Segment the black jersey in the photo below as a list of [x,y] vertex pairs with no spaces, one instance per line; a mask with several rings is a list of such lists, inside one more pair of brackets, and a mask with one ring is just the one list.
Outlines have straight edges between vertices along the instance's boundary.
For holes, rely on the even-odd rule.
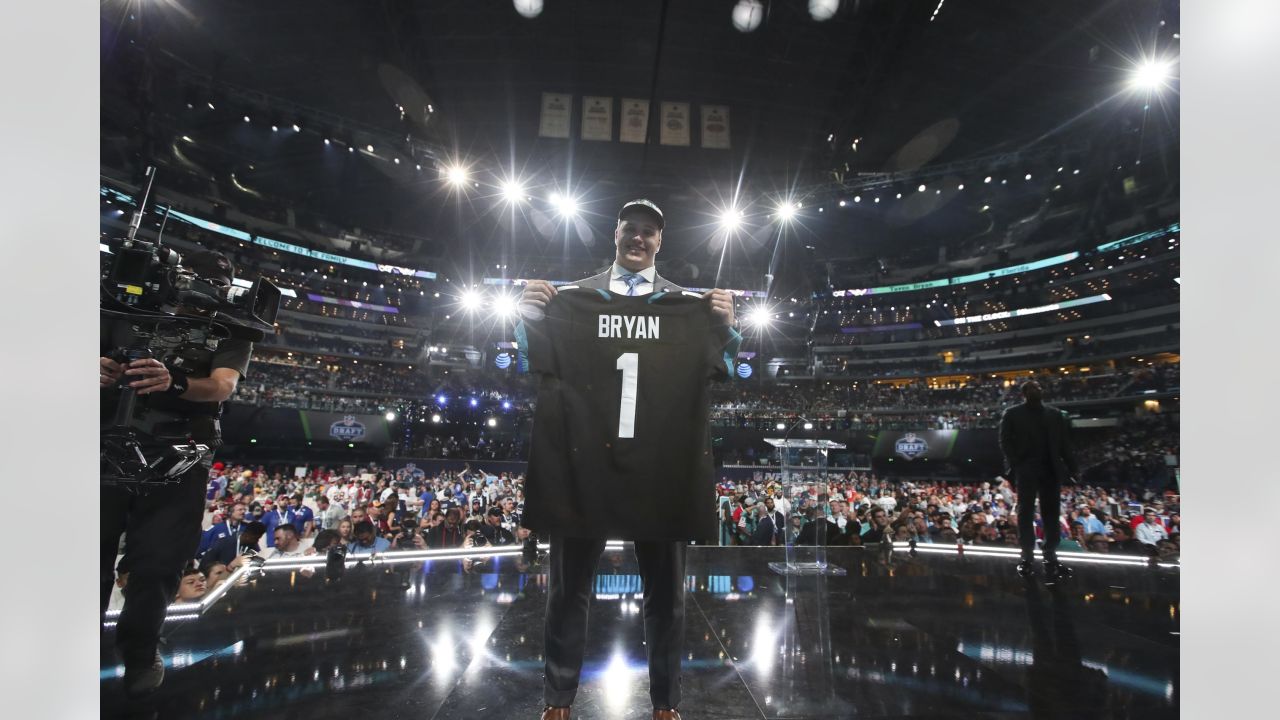
[[542,320],[522,324],[516,334],[534,372],[542,374],[537,398],[526,487],[525,525],[534,530],[572,536],[635,540],[693,540],[713,543],[717,537],[709,416],[709,381],[729,379],[740,335],[717,325],[707,301],[684,294],[660,293],[631,297],[593,289],[563,289],[552,299]]

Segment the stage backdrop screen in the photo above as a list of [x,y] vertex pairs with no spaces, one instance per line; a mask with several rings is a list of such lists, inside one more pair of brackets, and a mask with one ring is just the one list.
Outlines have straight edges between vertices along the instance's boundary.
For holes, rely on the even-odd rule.
[[1002,462],[998,441],[998,432],[994,429],[973,429],[969,430],[919,430],[885,431],[878,433],[872,454],[873,460],[893,460],[896,467],[900,463],[911,464],[926,460],[932,463],[944,461],[955,463],[998,464]]
[[337,413],[314,411],[299,411],[306,440],[336,441],[377,446],[389,445],[390,435],[387,422],[384,416],[367,414]]

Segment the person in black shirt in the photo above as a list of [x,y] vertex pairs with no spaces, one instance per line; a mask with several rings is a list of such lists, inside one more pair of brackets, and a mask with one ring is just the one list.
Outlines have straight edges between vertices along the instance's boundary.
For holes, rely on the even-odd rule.
[[484,536],[490,545],[498,546],[515,544],[516,540],[514,534],[502,527],[503,515],[502,509],[496,506],[491,506],[485,516],[485,522],[479,529],[480,534]]
[[[524,523],[537,532],[545,525],[551,546],[545,634],[544,720],[567,720],[578,687],[586,640],[587,613],[593,578],[607,538],[604,528],[569,522],[560,510],[571,505],[586,510],[575,516],[589,519],[617,516],[580,498],[554,497],[550,486],[538,499],[532,458]],[[635,512],[626,519],[653,537],[631,537],[643,582],[645,634],[650,674],[650,695],[656,720],[679,720],[680,672],[684,631],[684,569],[688,535],[679,540],[669,537],[687,529],[673,526],[670,515],[650,517],[648,512]],[[636,297],[662,292],[678,298],[685,290],[657,274],[654,260],[662,244],[665,220],[660,208],[646,199],[627,202],[619,212],[614,234],[615,261],[608,270],[575,283],[580,287],[598,291],[605,299],[616,298],[618,307],[632,305]],[[631,442],[639,415],[671,409],[645,405],[654,395],[636,389],[637,367],[625,364],[635,352],[618,358],[624,399],[617,420],[617,438]],[[742,337],[735,329],[734,298],[727,290],[714,289],[701,296],[708,302],[718,341],[728,355],[734,355]],[[534,280],[527,283],[520,302],[521,314],[528,327],[547,319],[548,307],[558,290],[547,281]],[[618,441],[616,454],[624,454],[637,466],[658,460],[650,455],[681,455],[667,447],[635,447]],[[639,338],[640,322],[632,327],[620,315],[613,325],[600,324],[599,337]],[[690,507],[703,500],[698,478],[681,473],[673,479],[687,484],[686,497],[666,498]],[[554,438],[557,428],[545,419],[535,427],[535,444]],[[539,418],[544,418],[556,387],[544,384],[539,393]],[[706,508],[708,542],[716,541],[714,506]],[[710,433],[706,422],[692,431]],[[671,478],[649,477],[652,484]],[[598,494],[599,486],[580,489]],[[542,481],[555,483],[557,479],[544,475]],[[671,509],[671,503],[653,505]],[[601,457],[605,450],[592,446]]]
[[1018,529],[1021,551],[1018,573],[1024,577],[1032,576],[1035,544],[1034,522],[1036,501],[1038,497],[1044,537],[1043,546],[1045,573],[1050,580],[1071,576],[1071,570],[1059,562],[1056,553],[1060,540],[1059,520],[1062,484],[1073,484],[1078,471],[1070,440],[1070,422],[1063,411],[1043,404],[1042,387],[1034,381],[1028,381],[1020,387],[1025,402],[1005,410],[999,425],[999,442],[1005,461],[1006,475],[1011,475],[1016,484],[1018,497]]
[[[176,594],[184,565],[194,557],[200,543],[205,491],[212,459],[207,456],[176,481],[138,492],[118,485],[102,485],[100,546],[101,608],[105,611],[114,579],[114,563],[122,534],[125,538],[125,563],[130,569],[124,605],[116,626],[116,644],[125,666],[125,692],[135,696],[155,691],[164,677],[157,646],[167,607]],[[219,419],[223,402],[229,399],[247,370],[253,344],[235,338],[216,339],[210,335],[198,343],[181,340],[183,367],[154,358],[135,359],[126,365],[110,357],[115,348],[128,346],[134,340],[128,322],[104,323],[100,339],[100,411],[104,428],[113,418],[121,384],[126,383],[138,393],[134,421],[157,435],[179,434],[214,450],[220,443]],[[182,264],[216,285],[230,286],[235,274],[230,262],[221,253],[199,252],[188,255]],[[152,346],[162,358],[175,357],[181,347],[158,335]]]

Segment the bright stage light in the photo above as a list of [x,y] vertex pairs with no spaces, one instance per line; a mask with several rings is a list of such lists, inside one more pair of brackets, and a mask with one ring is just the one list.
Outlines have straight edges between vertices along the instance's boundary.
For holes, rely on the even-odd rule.
[[805,422],[803,426],[804,430],[812,430],[814,425],[810,422]]
[[557,211],[562,217],[569,218],[576,216],[578,212],[578,201],[574,198],[567,196],[563,196],[558,193],[553,193],[549,198],[550,203],[555,207]]
[[780,219],[784,221],[789,221],[795,217],[795,216],[799,207],[787,201],[777,208],[777,213]]
[[739,210],[735,208],[729,208],[721,213],[719,218],[721,227],[727,230],[732,231],[736,230],[740,225],[743,218],[743,213]]
[[516,181],[509,180],[503,182],[501,188],[504,196],[508,203],[513,204],[518,204],[523,201],[525,191],[521,184]]
[[918,186],[918,192],[925,192],[927,188],[925,184],[922,184]]
[[396,420],[396,415],[394,412],[388,411],[385,416],[386,420],[389,422]]
[[487,419],[487,425],[491,428],[496,427],[497,423],[497,419],[492,417]]
[[786,426],[784,422],[780,422],[775,425],[776,429],[780,431],[785,430]]
[[509,295],[502,294],[497,296],[494,301],[494,309],[496,314],[501,318],[508,318],[515,317],[518,311],[517,304],[517,299]]
[[431,418],[432,422],[437,424],[442,421],[442,416],[438,413],[434,413]]
[[468,289],[461,294],[460,301],[463,309],[469,311],[474,311],[479,309],[483,303],[483,295],[475,290]]
[[771,326],[773,317],[768,309],[763,307],[756,307],[748,312],[746,316],[746,321],[750,326],[761,328]]
[[1171,62],[1163,61],[1147,60],[1137,67],[1131,75],[1131,87],[1141,90],[1153,91],[1163,87],[1170,74]]
[[468,179],[468,174],[466,168],[458,165],[453,165],[448,168],[446,172],[446,179],[453,185],[459,187],[464,186]]

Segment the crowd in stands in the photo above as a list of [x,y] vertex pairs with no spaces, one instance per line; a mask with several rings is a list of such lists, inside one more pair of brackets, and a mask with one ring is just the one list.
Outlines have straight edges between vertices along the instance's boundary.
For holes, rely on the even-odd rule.
[[[1023,376],[1014,381],[1000,377],[976,377],[944,383],[915,379],[901,382],[837,381],[779,384],[730,384],[713,387],[712,419],[719,425],[770,429],[776,420],[790,416],[804,416],[825,429],[896,428],[892,425],[905,423],[907,428],[964,429],[997,426],[1002,409],[1019,402],[1018,384],[1031,377]],[[1033,376],[1041,384],[1050,404],[1172,391],[1179,387],[1179,365],[1174,363],[1122,366],[1112,371],[1068,375],[1044,371]]]
[[[217,464],[210,471],[201,541],[175,599],[188,603],[213,590],[251,557],[308,557],[341,547],[349,557],[402,549],[462,548],[524,544],[537,537],[521,524],[525,499],[523,474],[486,471],[481,464],[429,475],[417,469],[349,468],[307,468],[299,475],[289,469]],[[1017,493],[1008,481],[958,482],[914,482],[855,472],[833,474],[826,485],[802,481],[786,490],[775,474],[761,471],[738,484],[723,478],[717,485],[720,545],[815,544],[820,522],[826,521],[825,545],[874,545],[886,540],[924,544],[1018,547]],[[1180,497],[1171,491],[1137,491],[1078,484],[1062,488],[1061,552],[1112,553],[1175,559],[1180,551]],[[483,565],[483,560],[462,563],[466,572]],[[118,568],[121,586],[127,582],[127,568]],[[1042,540],[1044,529],[1037,514],[1036,533]]]
[[[878,478],[873,474],[851,472],[831,477],[826,487],[816,483],[792,485],[790,495],[771,473],[757,473],[753,480],[737,484],[725,480],[719,484],[721,545],[780,545],[789,542],[812,544],[817,536],[814,519],[826,518],[826,545],[869,545],[886,540],[923,544],[1019,546],[1016,512],[1018,496],[1011,483],[1003,479],[978,483],[919,483]],[[1060,551],[1157,556],[1164,560],[1176,558],[1180,550],[1180,497],[1150,489],[1140,492],[1087,485],[1067,486],[1061,490]],[[1038,512],[1035,533],[1043,541],[1044,529]]]

